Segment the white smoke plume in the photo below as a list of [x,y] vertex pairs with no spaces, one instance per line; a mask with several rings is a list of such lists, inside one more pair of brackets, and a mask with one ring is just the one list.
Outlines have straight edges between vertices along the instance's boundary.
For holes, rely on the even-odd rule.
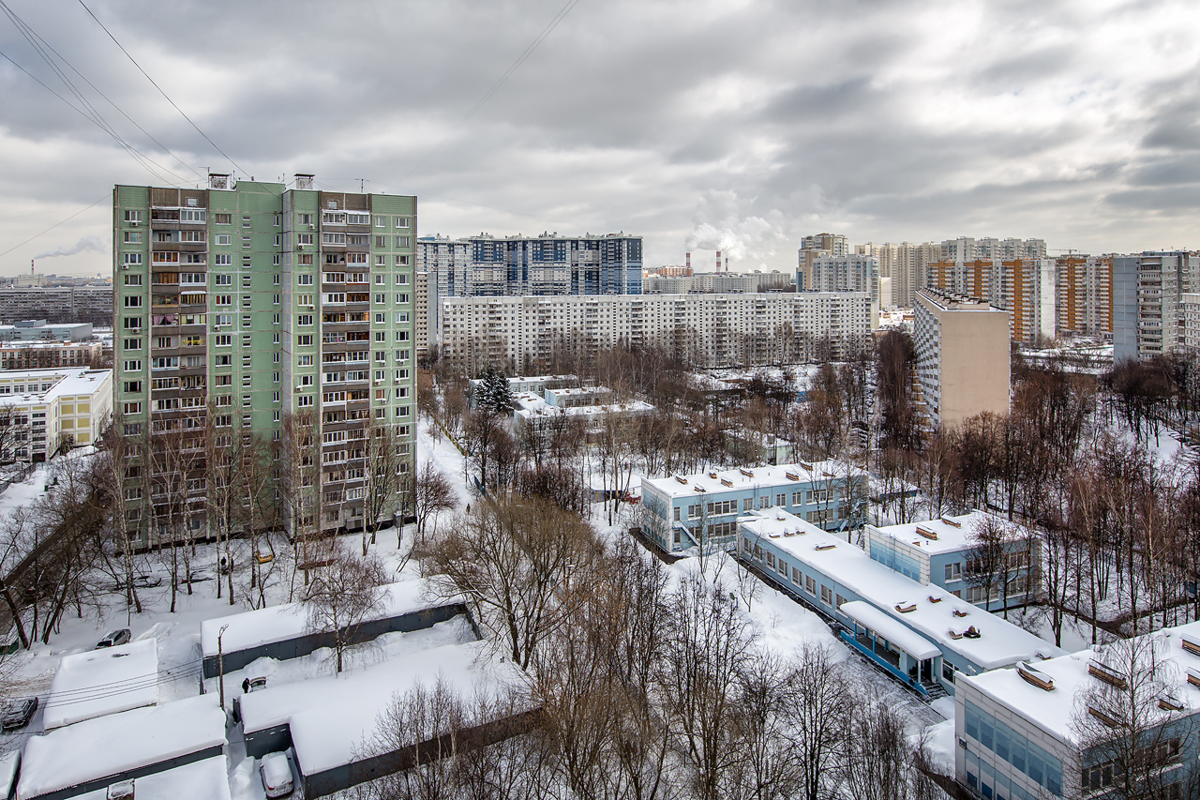
[[[764,216],[740,216],[737,193],[730,191],[709,191],[702,197],[694,217],[695,227],[687,237],[685,245],[687,251],[704,250],[719,250],[732,262],[759,261],[774,254],[776,244],[787,239],[783,214],[774,208]],[[693,258],[693,266],[702,263]]]
[[104,252],[107,250],[99,236],[89,236],[80,239],[77,243],[71,246],[61,246],[51,251],[47,251],[34,256],[35,260],[39,259],[72,255],[86,251]]

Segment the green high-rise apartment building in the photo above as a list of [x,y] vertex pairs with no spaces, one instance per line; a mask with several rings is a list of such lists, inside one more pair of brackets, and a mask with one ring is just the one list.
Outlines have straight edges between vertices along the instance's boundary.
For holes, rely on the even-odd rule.
[[[218,525],[236,528],[215,506],[226,487],[215,466],[253,440],[269,451],[270,480],[254,492],[265,507],[275,503],[278,525],[293,533],[361,529],[371,515],[378,523],[409,510],[414,467],[416,422],[413,271],[417,217],[416,197],[317,191],[311,175],[296,175],[294,187],[212,174],[206,190],[117,185],[114,191],[114,414],[117,431],[128,442],[123,496],[127,535],[141,546],[173,538],[210,537]],[[388,488],[385,502],[376,501],[381,486]]]

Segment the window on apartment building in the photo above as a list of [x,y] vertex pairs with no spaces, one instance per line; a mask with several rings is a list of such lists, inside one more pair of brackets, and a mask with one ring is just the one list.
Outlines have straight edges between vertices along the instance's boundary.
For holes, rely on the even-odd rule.
[[128,394],[137,393],[141,393],[143,390],[143,382],[139,380],[132,381],[124,381],[124,392]]
[[832,605],[832,591],[827,585],[822,584],[820,588],[821,589],[820,594],[821,602],[827,605]]
[[395,224],[396,228],[401,229],[406,229],[410,227],[410,218],[406,216],[399,216],[395,218]]
[[143,285],[143,276],[139,275],[124,275],[124,285],[129,286],[139,286]]
[[396,257],[396,266],[406,267],[410,265],[410,256],[406,255],[400,255]]
[[962,564],[960,563],[945,564],[945,582],[957,581],[962,579]]

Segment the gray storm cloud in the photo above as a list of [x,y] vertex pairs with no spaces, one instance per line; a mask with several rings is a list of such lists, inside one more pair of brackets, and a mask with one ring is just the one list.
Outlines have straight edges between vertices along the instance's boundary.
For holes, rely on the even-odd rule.
[[40,259],[64,256],[68,256],[87,251],[106,253],[107,248],[99,236],[88,236],[82,238],[72,246],[61,246],[53,250],[40,253],[32,258]]

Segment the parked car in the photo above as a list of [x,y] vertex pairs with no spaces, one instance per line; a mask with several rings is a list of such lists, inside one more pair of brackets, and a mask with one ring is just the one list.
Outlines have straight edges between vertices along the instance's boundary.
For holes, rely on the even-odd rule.
[[267,678],[261,676],[248,679],[247,680],[244,688],[247,693],[251,693],[265,689],[267,685]]
[[129,629],[120,629],[111,632],[97,643],[94,649],[100,649],[128,643],[131,639],[131,633]]
[[10,701],[6,703],[0,716],[0,726],[5,731],[15,730],[27,726],[38,707],[40,700],[36,697]]
[[277,798],[285,796],[291,793],[293,789],[293,778],[290,764],[287,755],[281,751],[263,756],[260,763],[260,774],[267,798]]
[[195,583],[213,580],[212,574],[201,571],[192,571],[180,582],[185,583]]

